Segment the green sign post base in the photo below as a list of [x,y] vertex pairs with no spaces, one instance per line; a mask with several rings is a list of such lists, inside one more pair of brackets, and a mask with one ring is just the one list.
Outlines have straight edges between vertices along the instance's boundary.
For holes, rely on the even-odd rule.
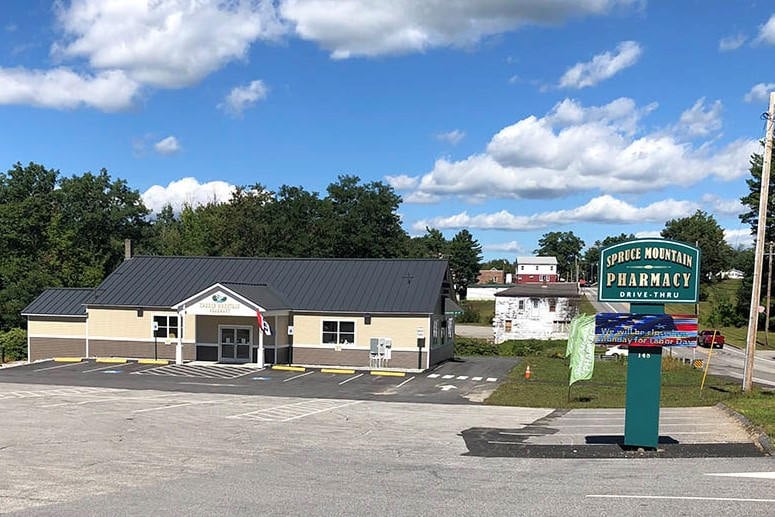
[[[628,356],[625,419],[625,430],[624,445],[632,447],[657,448],[659,435],[659,423],[661,380],[662,346],[631,347]],[[632,303],[630,312],[634,314],[664,314],[664,304],[638,304]]]

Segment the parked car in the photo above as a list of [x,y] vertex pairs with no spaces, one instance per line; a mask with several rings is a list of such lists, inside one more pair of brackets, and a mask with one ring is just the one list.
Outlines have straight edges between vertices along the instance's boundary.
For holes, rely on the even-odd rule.
[[624,357],[628,357],[628,345],[617,345],[610,348],[605,352],[604,356],[611,356],[617,358]]
[[698,345],[704,347],[710,347],[722,349],[725,343],[725,338],[722,334],[715,330],[715,339],[713,330],[703,330],[698,333]]

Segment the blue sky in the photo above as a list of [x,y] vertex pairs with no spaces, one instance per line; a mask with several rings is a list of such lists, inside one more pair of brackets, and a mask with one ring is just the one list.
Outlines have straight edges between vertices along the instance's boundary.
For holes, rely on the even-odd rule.
[[733,246],[750,244],[749,228],[739,225],[740,197],[745,194],[749,155],[760,150],[769,95],[775,88],[775,10],[769,1],[509,0],[277,0],[273,2],[197,0],[3,0],[0,15],[0,170],[31,161],[59,170],[66,176],[106,168],[114,178],[125,178],[151,208],[227,198],[233,186],[260,183],[272,190],[286,183],[322,193],[342,173],[391,184],[404,199],[400,209],[404,226],[411,235],[423,235],[425,226],[440,228],[448,238],[467,227],[483,246],[485,259],[531,254],[544,232],[572,231],[587,243],[623,232],[644,236],[657,235],[668,219],[691,215],[698,207],[716,216]]

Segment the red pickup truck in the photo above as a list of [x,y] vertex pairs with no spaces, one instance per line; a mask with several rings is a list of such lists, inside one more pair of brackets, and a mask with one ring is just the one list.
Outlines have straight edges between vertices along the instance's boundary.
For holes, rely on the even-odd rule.
[[714,330],[704,330],[698,333],[698,345],[704,347],[710,347],[722,349],[725,343],[725,337],[720,333],[716,331],[714,340]]

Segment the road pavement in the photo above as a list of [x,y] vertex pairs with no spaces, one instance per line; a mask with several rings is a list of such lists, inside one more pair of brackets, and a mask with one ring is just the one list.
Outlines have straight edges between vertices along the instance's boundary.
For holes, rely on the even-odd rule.
[[[0,512],[33,516],[148,515],[429,515],[708,515],[772,515],[773,460],[759,453],[728,454],[723,457],[655,457],[637,453],[606,459],[572,456],[576,435],[594,438],[613,432],[592,413],[575,411],[560,415],[549,409],[291,397],[2,383],[0,387],[3,427],[0,436]],[[671,436],[697,440],[697,421],[718,422],[717,432],[732,441],[740,439],[741,429],[724,414],[710,408],[686,416],[685,422],[664,423]],[[553,449],[569,451],[565,459],[534,455],[553,439]],[[521,446],[514,443],[525,437],[536,442],[522,448],[524,455],[502,454]]]

